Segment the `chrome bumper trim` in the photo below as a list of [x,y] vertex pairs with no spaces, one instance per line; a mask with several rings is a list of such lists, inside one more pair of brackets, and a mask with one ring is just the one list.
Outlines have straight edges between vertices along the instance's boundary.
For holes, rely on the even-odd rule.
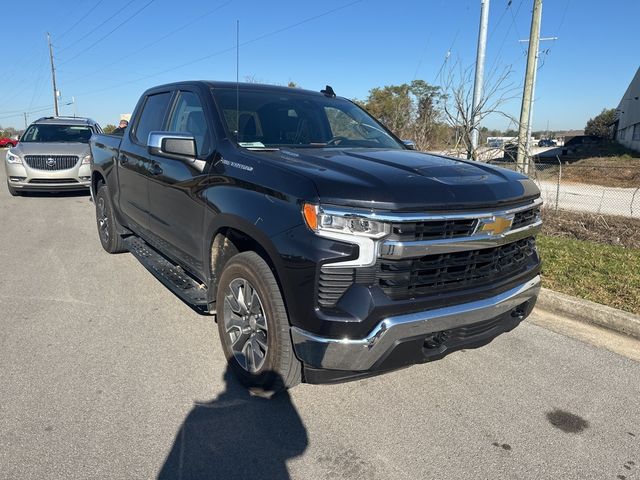
[[317,336],[296,327],[290,328],[296,354],[300,360],[310,367],[340,370],[365,371],[369,369],[401,340],[409,338],[464,326],[492,319],[508,312],[526,301],[537,298],[540,288],[540,277],[537,276],[528,282],[495,296],[477,301],[430,310],[385,318],[364,339],[336,339]]
[[498,235],[490,236],[483,234],[466,237],[438,240],[432,240],[408,242],[386,241],[380,246],[379,257],[387,259],[403,259],[414,258],[432,254],[448,253],[496,247],[532,236],[536,235],[541,229],[543,221],[539,221],[521,228]]

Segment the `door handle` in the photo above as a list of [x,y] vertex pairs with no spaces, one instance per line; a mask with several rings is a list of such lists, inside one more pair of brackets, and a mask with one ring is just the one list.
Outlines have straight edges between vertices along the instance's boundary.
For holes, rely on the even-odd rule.
[[161,175],[163,172],[163,170],[158,163],[153,163],[151,169],[151,173],[154,175]]
[[128,164],[128,157],[124,155],[120,155],[119,157],[119,161],[120,165],[124,166],[124,165]]

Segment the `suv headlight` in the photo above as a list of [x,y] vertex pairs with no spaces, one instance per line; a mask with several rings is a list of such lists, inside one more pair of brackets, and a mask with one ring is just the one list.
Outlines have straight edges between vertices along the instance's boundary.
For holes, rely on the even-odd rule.
[[88,154],[82,158],[82,162],[80,163],[83,165],[92,163],[91,162],[91,154]]
[[6,154],[6,159],[9,164],[22,164],[22,160],[20,156],[13,154],[9,149]]

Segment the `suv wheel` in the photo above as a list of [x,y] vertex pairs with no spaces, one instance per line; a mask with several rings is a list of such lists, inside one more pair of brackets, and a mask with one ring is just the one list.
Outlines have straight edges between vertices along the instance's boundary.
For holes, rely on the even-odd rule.
[[95,199],[96,209],[96,219],[100,241],[103,248],[109,253],[120,253],[126,251],[122,237],[117,232],[115,227],[116,225],[109,193],[108,188],[105,184],[99,184]]
[[245,386],[268,392],[274,392],[295,386],[301,381],[301,366],[294,353],[290,335],[288,318],[279,287],[271,270],[265,261],[256,252],[243,252],[232,257],[226,265],[220,279],[217,292],[217,321],[219,334],[224,352],[230,367]]

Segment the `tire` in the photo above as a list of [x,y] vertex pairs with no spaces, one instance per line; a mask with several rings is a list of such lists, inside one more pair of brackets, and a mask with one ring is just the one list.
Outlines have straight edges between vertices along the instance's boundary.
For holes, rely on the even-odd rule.
[[105,251],[111,254],[125,252],[126,250],[123,239],[118,233],[116,229],[116,223],[108,188],[104,183],[98,185],[95,201],[96,209],[96,222],[100,241],[102,246]]
[[239,253],[230,259],[221,275],[216,296],[217,304],[217,323],[221,343],[229,366],[243,384],[251,389],[266,393],[274,393],[297,385],[301,380],[301,364],[295,356],[290,334],[290,327],[287,314],[279,287],[273,274],[267,263],[254,251]]
[[21,196],[21,192],[17,189],[14,188],[10,186],[8,182],[7,183],[7,187],[10,194],[10,195],[14,197]]

